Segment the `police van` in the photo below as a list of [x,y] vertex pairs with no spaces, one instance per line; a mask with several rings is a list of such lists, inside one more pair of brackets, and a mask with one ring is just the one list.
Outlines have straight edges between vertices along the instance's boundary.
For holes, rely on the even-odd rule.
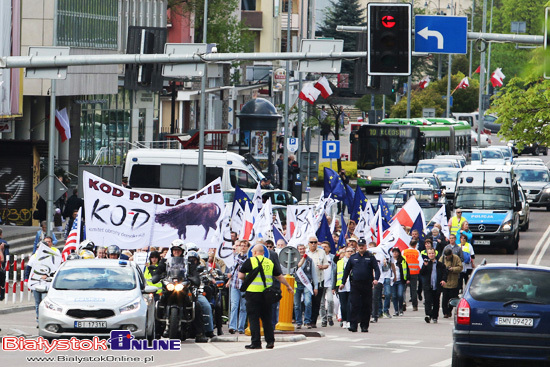
[[518,247],[519,241],[519,214],[521,207],[518,184],[516,180],[512,166],[493,166],[489,165],[475,166],[467,165],[459,174],[456,187],[454,207],[462,209],[462,215],[468,222],[473,235],[472,244],[477,247],[505,248],[508,254],[513,254]]
[[[198,184],[198,150],[174,149],[155,149],[141,148],[128,151],[124,168],[124,176],[128,178],[128,184],[132,188],[161,194],[174,197],[180,197],[194,193],[199,189]],[[264,176],[252,158],[247,158],[232,152],[217,150],[205,150],[203,158],[205,169],[205,183],[208,184],[220,176],[222,180],[222,188],[224,192],[235,188],[235,187],[256,189],[258,184]]]

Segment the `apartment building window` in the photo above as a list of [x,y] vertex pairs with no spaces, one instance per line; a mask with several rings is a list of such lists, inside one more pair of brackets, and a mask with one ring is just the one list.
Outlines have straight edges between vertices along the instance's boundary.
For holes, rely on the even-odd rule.
[[241,0],[241,9],[245,11],[255,11],[256,9],[256,0]]
[[106,49],[117,49],[118,45],[117,39],[118,25],[118,0],[58,0],[58,9],[57,42],[59,46],[67,46],[87,48]]

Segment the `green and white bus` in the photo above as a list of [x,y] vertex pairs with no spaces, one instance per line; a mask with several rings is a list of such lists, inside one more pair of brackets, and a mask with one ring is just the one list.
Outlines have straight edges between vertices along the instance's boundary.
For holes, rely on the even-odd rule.
[[458,121],[448,118],[415,118],[413,119],[385,119],[376,124],[361,126],[351,137],[351,151],[352,159],[357,161],[358,186],[366,187],[367,191],[388,187],[394,179],[401,177],[414,170],[419,160],[431,158],[437,155],[448,154],[457,154],[464,155],[468,161],[471,151],[471,128],[467,121]]

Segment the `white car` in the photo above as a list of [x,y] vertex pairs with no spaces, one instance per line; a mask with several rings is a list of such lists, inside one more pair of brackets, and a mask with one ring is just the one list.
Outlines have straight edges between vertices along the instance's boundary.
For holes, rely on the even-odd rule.
[[471,134],[471,145],[474,146],[482,148],[488,147],[491,143],[491,139],[490,139],[489,135],[482,133],[481,135],[480,133],[481,143],[478,144],[478,133],[472,129]]
[[[480,149],[482,162],[483,165],[506,165],[507,163],[507,162],[502,152],[497,148],[482,148],[484,149]],[[508,162],[509,165],[511,163],[509,162]]]
[[[110,259],[82,259],[67,261],[61,265],[53,279],[47,295],[41,303],[39,309],[39,335],[46,338],[87,337],[97,336],[102,337],[109,337],[112,330],[129,330],[135,338],[146,338],[153,341],[155,334],[155,312],[153,295],[158,289],[153,286],[147,286],[142,272],[134,262]],[[38,292],[46,292],[45,287],[39,287]]]

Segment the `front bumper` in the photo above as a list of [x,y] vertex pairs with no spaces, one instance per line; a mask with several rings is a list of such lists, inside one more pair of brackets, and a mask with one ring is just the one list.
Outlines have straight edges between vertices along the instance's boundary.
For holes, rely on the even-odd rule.
[[394,180],[370,180],[370,181],[363,178],[358,178],[357,181],[357,185],[361,187],[376,188],[389,188],[389,187],[393,181]]
[[[146,322],[147,316],[147,307],[141,306],[138,310],[121,314],[117,310],[114,316],[103,318],[83,318],[83,319],[71,317],[65,314],[66,310],[64,308],[63,313],[50,310],[44,307],[44,303],[42,301],[39,311],[39,336],[57,338],[72,337],[70,336],[81,337],[91,337],[95,336],[104,337],[109,337],[112,330],[120,330],[127,329],[128,325],[135,325],[136,331],[132,330],[132,334],[137,338],[145,337],[147,328]],[[76,328],[74,323],[79,321],[103,321],[107,323],[106,328]],[[49,331],[45,328],[51,324],[59,325],[60,329],[56,332]]]
[[[539,190],[541,191],[536,194],[534,194],[526,193],[526,197],[528,202],[530,206],[537,207],[549,206],[550,204],[550,193],[545,193],[544,190]],[[533,190],[528,190],[531,191]]]
[[507,232],[472,232],[472,245],[476,246],[485,247],[493,247],[506,248],[511,246],[514,240],[514,235],[515,231],[511,230],[513,231]]

